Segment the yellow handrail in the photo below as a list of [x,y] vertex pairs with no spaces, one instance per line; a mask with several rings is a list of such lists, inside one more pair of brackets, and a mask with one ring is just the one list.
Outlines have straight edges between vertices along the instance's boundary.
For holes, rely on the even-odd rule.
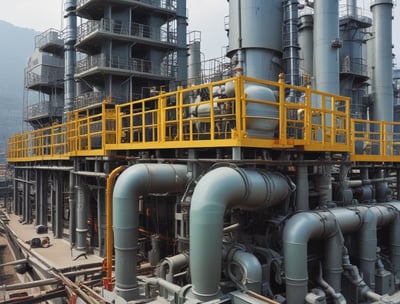
[[[108,98],[101,104],[69,112],[67,123],[52,126],[11,137],[8,146],[8,161],[13,162],[64,159],[80,156],[105,156],[113,151],[183,148],[245,147],[283,149],[298,149],[308,151],[328,151],[351,152],[349,98],[317,91],[307,87],[293,86],[284,83],[283,77],[277,82],[256,79],[242,76],[232,78],[187,88],[178,87],[176,91],[122,104],[113,105]],[[272,92],[266,95],[249,93],[250,87]],[[288,92],[295,98],[285,100]]]

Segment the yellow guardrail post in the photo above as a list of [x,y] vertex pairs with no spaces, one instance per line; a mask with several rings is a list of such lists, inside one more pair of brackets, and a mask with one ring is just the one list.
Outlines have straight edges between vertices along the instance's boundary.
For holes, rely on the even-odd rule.
[[379,125],[380,125],[381,135],[380,141],[382,148],[380,151],[382,151],[381,155],[384,157],[388,156],[387,149],[387,134],[386,125],[382,120]]
[[235,92],[236,114],[237,130],[237,134],[239,138],[239,140],[241,140],[245,137],[247,132],[246,119],[246,105],[247,101],[244,89],[245,83],[245,81],[242,75],[240,75],[236,77],[235,84]]
[[286,145],[287,143],[287,125],[285,101],[285,85],[284,74],[280,72],[278,81],[279,87],[279,98],[278,102],[279,116],[279,138],[280,144]]
[[214,140],[215,138],[215,119],[214,106],[214,102],[213,89],[212,84],[210,84],[208,85],[209,93],[209,97],[210,115],[210,140]]
[[182,89],[184,89],[180,86],[178,86],[176,96],[177,101],[176,103],[178,108],[177,109],[176,113],[178,121],[178,131],[177,138],[179,142],[182,142],[183,140],[183,125],[184,113],[185,109],[183,107],[183,93]]

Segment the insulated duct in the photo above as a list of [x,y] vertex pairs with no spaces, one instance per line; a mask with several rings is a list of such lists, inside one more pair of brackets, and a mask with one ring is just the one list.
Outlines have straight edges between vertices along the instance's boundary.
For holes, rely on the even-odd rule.
[[286,178],[278,173],[261,171],[253,169],[243,169],[228,167],[220,167],[209,172],[201,178],[193,193],[190,214],[190,267],[192,282],[192,292],[194,296],[202,301],[210,300],[218,296],[221,276],[222,243],[223,229],[223,219],[226,208],[239,208],[247,210],[255,210],[269,207],[275,205],[283,200],[289,195],[291,188]]
[[115,257],[115,289],[116,293],[128,301],[134,299],[138,294],[138,285],[136,275],[138,228],[138,203],[139,197],[151,193],[166,193],[183,191],[188,180],[187,173],[187,167],[184,165],[160,164],[137,164],[123,171],[115,184],[113,195],[113,211],[114,235]]

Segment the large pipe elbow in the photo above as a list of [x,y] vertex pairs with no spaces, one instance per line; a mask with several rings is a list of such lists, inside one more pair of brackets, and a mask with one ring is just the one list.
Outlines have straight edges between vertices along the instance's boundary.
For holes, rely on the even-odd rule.
[[257,293],[261,293],[262,273],[262,267],[260,262],[257,257],[250,253],[236,248],[233,252],[228,262],[228,272],[230,277],[234,277],[234,281],[238,281],[244,286],[248,289]]
[[[138,201],[140,196],[150,193],[164,193],[182,191],[187,183],[187,167],[184,165],[160,164],[137,164],[123,171],[117,180],[115,184],[113,195],[113,225],[114,235],[115,261],[116,293],[127,300],[133,300],[138,294],[138,285],[136,277],[136,266],[137,260],[136,256],[138,233]],[[127,265],[133,266],[127,269]]]
[[302,212],[296,214],[289,219],[285,226],[283,233],[283,243],[285,270],[285,274],[287,298],[287,302],[293,304],[303,304],[307,293],[308,281],[307,258],[307,245],[309,240],[323,237],[332,234],[337,228],[335,218],[332,213],[326,212]]
[[192,292],[195,297],[203,301],[210,300],[218,295],[221,272],[222,244],[223,228],[223,218],[226,208],[239,208],[249,210],[255,210],[272,206],[283,200],[289,195],[291,187],[285,177],[277,173],[267,172],[251,169],[243,169],[228,167],[220,167],[209,172],[199,181],[193,193],[190,214],[190,266],[192,281]]
[[400,279],[400,202],[395,201],[397,202],[393,202],[387,203],[391,206],[396,210],[396,213],[392,223],[391,222],[390,231],[390,254],[393,267],[393,273],[397,281],[398,280]]

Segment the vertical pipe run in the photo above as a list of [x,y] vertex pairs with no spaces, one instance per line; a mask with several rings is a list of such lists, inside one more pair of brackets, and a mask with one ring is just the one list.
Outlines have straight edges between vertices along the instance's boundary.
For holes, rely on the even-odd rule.
[[200,40],[193,40],[195,41],[190,41],[188,47],[188,87],[195,85],[197,85],[201,83],[201,57],[200,44]]
[[283,55],[286,69],[285,70],[285,81],[293,85],[299,85],[299,55],[298,32],[298,0],[286,0],[285,3],[284,21],[283,46]]
[[390,227],[390,259],[392,263],[393,270],[393,274],[397,282],[400,278],[400,202],[392,202],[388,204],[392,206],[397,210],[396,215],[394,220]]
[[342,233],[338,225],[336,223],[336,229],[325,240],[324,257],[325,259],[323,265],[323,276],[328,284],[337,292],[341,292],[341,279],[343,271],[342,262],[342,250],[344,245],[344,241]]
[[138,207],[139,197],[151,193],[165,193],[183,191],[188,180],[186,165],[158,164],[137,164],[125,170],[119,177],[115,184],[113,195],[113,214],[114,234],[115,256],[115,289],[116,293],[128,301],[134,299],[138,296],[138,285],[136,275],[138,227],[139,222]]
[[222,167],[213,170],[204,175],[198,183],[193,193],[190,214],[190,267],[192,282],[192,292],[195,297],[203,302],[218,297],[221,274],[223,219],[225,208],[239,208],[247,210],[255,210],[272,206],[284,200],[290,194],[290,186],[286,178],[276,173],[259,171],[252,169],[243,169],[227,167]]
[[111,283],[112,279],[112,260],[113,244],[112,221],[113,216],[112,209],[113,189],[115,181],[117,177],[122,171],[126,169],[126,166],[119,166],[112,171],[107,178],[106,187],[106,211],[105,209],[106,215],[106,278],[104,282],[107,288],[113,288]]
[[62,238],[63,232],[63,225],[64,227],[63,220],[64,217],[63,212],[64,212],[63,183],[64,179],[63,178],[63,173],[54,173],[53,178],[54,178],[55,194],[55,215],[54,213],[55,219],[54,223],[55,221],[54,237],[57,238]]
[[375,264],[376,260],[377,240],[376,229],[378,221],[376,214],[369,208],[368,208],[363,218],[363,224],[360,230],[359,241],[360,250],[359,248],[359,258],[360,260],[359,265],[360,271],[363,275],[363,278],[366,284],[373,290],[375,290]]
[[75,99],[76,94],[74,77],[76,61],[76,53],[74,45],[75,45],[77,37],[77,19],[76,12],[77,0],[65,0],[64,5],[64,12],[65,10],[64,18],[66,18],[66,28],[64,36],[64,43],[65,65],[65,76],[64,74],[65,89],[64,120],[65,123],[67,120],[67,113],[73,110],[73,106]]
[[186,5],[186,0],[177,0],[177,55],[178,73],[176,76],[177,81],[180,82],[186,81],[188,79],[187,70],[187,53],[186,44],[187,46],[186,38],[187,28]]
[[316,213],[318,212],[302,212],[291,217],[285,226],[283,236],[283,244],[286,280],[286,297],[287,303],[296,304],[303,304],[308,290],[307,250],[307,244],[309,240],[314,239],[322,238],[335,231],[336,225],[333,214],[326,212]]
[[42,209],[43,207],[42,202],[43,188],[42,190],[43,182],[43,175],[41,170],[37,170],[34,172],[35,176],[35,182],[36,180],[35,189],[35,200],[34,205],[35,203],[36,216],[35,221],[35,225],[41,225],[42,223]]
[[298,213],[291,217],[284,227],[283,238],[283,245],[285,266],[287,302],[293,304],[303,304],[308,290],[307,247],[307,243],[311,240],[327,238],[327,242],[325,252],[331,251],[329,255],[325,257],[325,262],[330,264],[324,266],[324,271],[327,276],[329,285],[337,287],[340,286],[339,277],[340,279],[341,264],[338,259],[333,254],[342,251],[339,247],[342,243],[341,237],[338,233],[348,233],[356,231],[362,226],[362,214],[365,209],[353,210],[342,208],[335,208],[328,211],[311,211]]
[[308,195],[309,195],[308,191],[309,187],[308,178],[308,169],[307,165],[301,165],[299,164],[296,168],[296,211],[304,211],[309,209],[309,199]]
[[341,287],[340,281],[341,263],[335,255],[340,256],[341,248],[343,241],[338,233],[346,234],[360,231],[359,245],[360,267],[365,279],[374,287],[374,273],[376,258],[377,237],[376,232],[377,226],[391,225],[390,247],[391,257],[394,267],[394,273],[399,273],[400,267],[399,215],[400,207],[399,201],[370,207],[359,206],[352,209],[342,208],[334,208],[327,211],[314,211],[297,213],[289,219],[285,226],[283,236],[287,302],[293,304],[303,304],[308,290],[307,249],[307,241],[324,238],[327,240],[325,250],[324,274],[329,284],[336,289]]
[[[300,49],[299,53],[300,61],[299,69],[302,76],[308,75],[308,79],[313,78],[313,55],[314,51],[313,44],[313,15],[302,15],[299,19],[298,38]],[[307,82],[303,83],[303,85],[309,85],[309,79]]]
[[[76,228],[76,195],[75,191],[76,177],[72,169],[69,174],[69,230],[70,234],[69,235],[69,241],[72,248],[75,244],[76,240],[76,236],[75,232]],[[74,160],[74,168],[78,167],[77,166],[77,162],[78,161]]]
[[15,177],[18,176],[17,173],[18,172],[15,168],[15,176],[13,180],[13,210],[14,214],[19,215],[20,215],[20,206],[18,198],[18,183]]
[[88,207],[88,203],[86,195],[86,190],[84,186],[81,185],[84,183],[80,183],[76,186],[77,200],[77,207],[76,205],[77,213],[76,238],[77,239],[76,246],[77,250],[85,251],[87,248],[87,241],[86,236],[88,231],[87,218]]

